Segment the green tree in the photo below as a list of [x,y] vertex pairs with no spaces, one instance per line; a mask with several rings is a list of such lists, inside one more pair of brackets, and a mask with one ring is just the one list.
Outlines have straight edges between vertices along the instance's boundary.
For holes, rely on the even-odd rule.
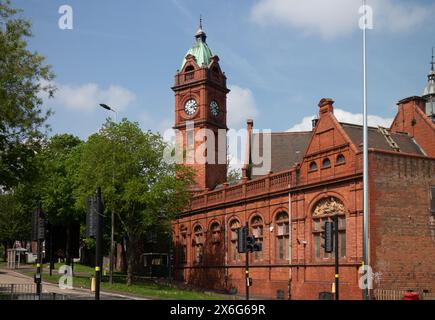
[[4,247],[5,261],[6,259],[7,248],[12,247],[15,240],[29,240],[30,236],[30,214],[28,214],[20,208],[20,204],[15,194],[11,192],[0,194],[0,242]]
[[[127,247],[127,284],[131,286],[133,277],[133,267],[137,262],[139,241],[152,227],[158,224],[169,226],[169,221],[186,206],[190,198],[187,186],[193,182],[193,172],[184,167],[164,162],[163,154],[166,144],[160,135],[142,131],[137,123],[133,123],[124,119],[121,123],[117,124],[108,120],[99,132],[89,137],[87,143],[83,146],[78,177],[77,206],[83,206],[85,197],[94,194],[97,186],[101,187],[105,204],[106,216],[110,216],[110,212],[114,207],[117,220],[115,224],[119,235],[125,236]],[[114,169],[114,180],[112,175]]]
[[69,134],[54,135],[47,145],[38,156],[41,170],[38,185],[42,206],[51,225],[60,225],[66,227],[66,246],[65,250],[66,256],[66,264],[70,265],[71,261],[70,251],[71,245],[70,238],[72,223],[81,221],[83,214],[83,210],[78,210],[75,205],[76,201],[74,193],[76,179],[75,178],[78,168],[78,164],[76,154],[81,146],[82,141],[78,138]]
[[19,10],[11,8],[9,0],[0,0],[0,128],[0,185],[7,188],[14,186],[24,177],[33,172],[32,159],[47,128],[44,124],[46,119],[50,115],[50,111],[43,111],[41,93],[45,91],[52,97],[54,88],[50,83],[54,76],[49,66],[44,65],[44,57],[39,54],[28,49],[26,40],[31,36],[31,25],[29,21],[16,16]]
[[236,168],[230,168],[228,169],[227,178],[227,182],[231,184],[235,183],[241,179],[241,174],[240,169]]

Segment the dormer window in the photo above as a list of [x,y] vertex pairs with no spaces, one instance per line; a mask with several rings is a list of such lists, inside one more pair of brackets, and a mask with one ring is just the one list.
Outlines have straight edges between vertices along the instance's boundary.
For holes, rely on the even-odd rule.
[[341,164],[345,162],[345,158],[343,154],[339,154],[336,159],[336,164]]
[[329,158],[325,158],[322,162],[322,168],[327,168],[331,166],[331,162]]
[[194,71],[194,67],[191,65],[190,65],[186,67],[185,72],[189,72]]

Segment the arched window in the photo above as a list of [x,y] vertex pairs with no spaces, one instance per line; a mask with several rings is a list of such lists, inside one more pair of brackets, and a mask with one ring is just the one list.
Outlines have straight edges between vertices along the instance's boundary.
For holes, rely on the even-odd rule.
[[336,164],[340,164],[345,162],[345,158],[343,154],[339,154],[336,159]]
[[195,256],[194,259],[195,263],[201,263],[203,258],[203,231],[201,226],[197,225],[194,229],[194,239],[193,243]]
[[316,171],[317,169],[317,163],[314,161],[310,163],[309,168],[310,171]]
[[237,234],[237,229],[241,227],[240,221],[236,219],[232,219],[229,224],[230,228],[230,259],[235,262],[240,260],[240,254],[238,253],[237,246],[238,235]]
[[189,72],[194,71],[194,66],[190,65],[186,67],[185,72]]
[[289,260],[289,215],[285,212],[281,212],[276,215],[275,221],[276,225],[276,250],[277,256],[276,256],[278,260]]
[[186,67],[185,72],[185,81],[188,81],[194,79],[194,67],[191,65],[190,65]]
[[211,237],[211,239],[212,243],[216,244],[220,242],[221,240],[221,231],[220,226],[218,222],[213,222],[210,227]]
[[[262,244],[263,242],[263,221],[261,217],[257,215],[251,219],[251,228],[253,236],[255,237],[257,242]],[[264,247],[263,250],[254,252],[254,260],[258,260],[262,259],[263,256],[262,252],[263,254]]]
[[312,229],[314,246],[314,258],[318,260],[323,259],[331,259],[334,257],[334,253],[325,253],[322,244],[322,236],[324,223],[327,221],[333,221],[334,216],[338,215],[339,248],[339,256],[343,258],[346,256],[346,221],[344,204],[338,199],[334,197],[328,197],[320,200],[313,209],[312,217],[313,225]]
[[326,168],[331,166],[331,162],[329,158],[325,158],[322,162],[322,168]]

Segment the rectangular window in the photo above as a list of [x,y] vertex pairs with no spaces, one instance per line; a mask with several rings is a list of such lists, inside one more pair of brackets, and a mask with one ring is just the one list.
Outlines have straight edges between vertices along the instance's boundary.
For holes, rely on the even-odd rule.
[[346,220],[344,216],[340,217],[338,217],[338,224],[339,230],[344,230],[346,227]]
[[285,252],[285,259],[288,260],[289,258],[289,238],[287,237],[284,238],[285,242],[284,240]]
[[320,239],[321,239],[319,234],[317,234],[314,236],[315,244],[315,256],[316,258],[320,258]]
[[233,261],[237,261],[240,260],[240,254],[238,252],[237,245],[237,241],[232,241],[231,244],[231,258]]
[[282,224],[278,225],[278,230],[277,235],[280,236],[284,235],[284,226],[285,225]]
[[346,255],[346,234],[343,232],[342,231],[339,235],[340,237],[339,241],[340,245],[340,255],[341,257],[345,257]]
[[284,257],[284,240],[281,236],[278,240],[279,247],[278,251],[279,250],[278,258],[281,259],[285,258]]

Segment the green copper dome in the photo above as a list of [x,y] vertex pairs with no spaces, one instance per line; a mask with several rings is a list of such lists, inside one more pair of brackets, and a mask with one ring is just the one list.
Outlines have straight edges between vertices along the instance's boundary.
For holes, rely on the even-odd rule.
[[194,56],[199,67],[203,64],[208,65],[210,62],[213,55],[211,50],[208,46],[206,42],[206,35],[204,31],[202,30],[202,26],[195,35],[196,41],[193,46],[189,49],[184,58],[180,70],[183,68],[186,62],[186,56],[190,54]]

